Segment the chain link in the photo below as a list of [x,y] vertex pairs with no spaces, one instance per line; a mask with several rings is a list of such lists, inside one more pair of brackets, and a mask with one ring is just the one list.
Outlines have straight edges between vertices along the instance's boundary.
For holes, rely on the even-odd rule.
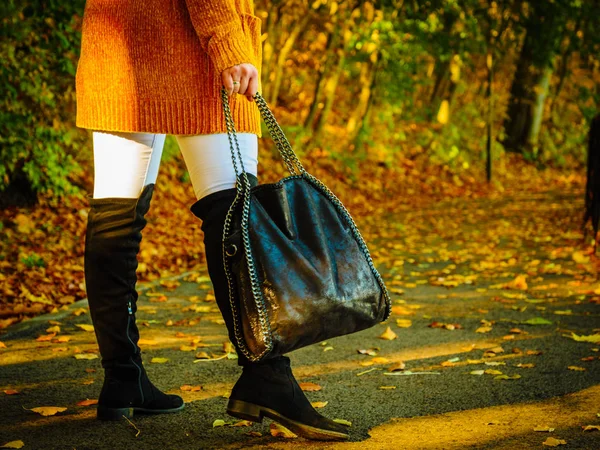
[[[234,333],[240,351],[251,361],[256,362],[273,349],[273,342],[267,309],[252,256],[249,234],[250,183],[246,174],[236,135],[235,125],[231,113],[227,91],[223,87],[221,93],[232,159],[237,181],[236,186],[237,190],[235,198],[227,213],[223,233],[223,262],[228,284],[230,305],[232,310],[234,326]],[[258,355],[253,354],[248,348],[242,335],[238,310],[236,303],[234,282],[229,269],[228,256],[226,252],[225,243],[230,234],[234,211],[240,201],[243,201],[242,214],[242,239],[251,287],[253,297],[256,304],[261,334],[265,344],[265,349]],[[391,301],[389,293],[381,276],[375,267],[367,246],[362,236],[350,214],[343,204],[326,185],[305,170],[263,97],[258,92],[254,97],[260,112],[289,172],[293,175],[287,179],[302,177],[323,193],[332,203],[350,227],[353,235],[362,251],[382,291],[386,305],[386,313],[383,320],[387,320],[391,313]],[[236,161],[236,155],[239,160],[242,172],[240,174]],[[235,141],[236,152],[233,147]]]

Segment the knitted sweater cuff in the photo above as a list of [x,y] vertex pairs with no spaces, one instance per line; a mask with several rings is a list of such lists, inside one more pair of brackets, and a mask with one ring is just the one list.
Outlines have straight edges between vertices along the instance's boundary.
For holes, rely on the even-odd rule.
[[220,39],[216,37],[212,37],[208,44],[208,53],[215,67],[217,76],[220,77],[221,73],[226,69],[233,66],[244,63],[256,64],[251,55],[251,44],[241,29],[238,31],[232,32]]

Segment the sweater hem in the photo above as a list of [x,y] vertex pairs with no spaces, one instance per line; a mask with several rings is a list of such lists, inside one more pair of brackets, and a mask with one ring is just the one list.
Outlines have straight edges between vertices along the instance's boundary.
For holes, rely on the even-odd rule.
[[[178,135],[192,135],[226,133],[227,129],[221,97],[181,100],[150,100],[142,101],[122,99],[117,100],[97,95],[84,95],[77,98],[76,127],[102,131],[137,132]],[[243,96],[237,94],[230,98],[230,108],[236,131],[255,134],[262,138],[260,113],[255,101],[250,102]]]

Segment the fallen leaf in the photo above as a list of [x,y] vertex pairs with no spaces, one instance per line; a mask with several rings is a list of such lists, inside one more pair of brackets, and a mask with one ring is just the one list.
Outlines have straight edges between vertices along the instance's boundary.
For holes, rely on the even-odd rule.
[[60,333],[60,326],[56,325],[51,327],[50,327],[46,329],[46,332],[49,333]]
[[379,336],[380,339],[387,340],[393,340],[397,338],[397,335],[393,332],[389,326],[387,328],[382,335]]
[[159,343],[155,340],[151,339],[139,339],[138,341],[138,345],[147,345],[149,346],[156,345]]
[[312,391],[319,391],[323,388],[319,385],[311,382],[301,382],[303,383],[299,383],[300,388],[305,392]]
[[40,342],[44,342],[51,341],[56,335],[56,333],[51,333],[53,334],[38,336],[40,337],[36,338],[36,341]]
[[587,362],[591,361],[596,360],[596,357],[594,356],[591,356],[587,357],[581,358],[581,361]]
[[35,412],[43,416],[53,416],[57,414],[58,413],[66,411],[68,409],[65,407],[36,407],[29,410]]
[[160,357],[153,357],[150,362],[153,363],[159,364],[163,364],[169,361],[169,359],[168,358]]
[[196,350],[196,346],[181,345],[179,350],[182,351],[187,352],[191,351],[195,351]]
[[75,310],[74,310],[72,314],[76,316],[79,316],[88,312],[87,311],[85,308],[80,308]]
[[516,367],[523,368],[532,368],[536,366],[532,363],[520,363],[516,365]]
[[61,336],[56,339],[56,342],[61,343],[65,343],[70,341],[71,339],[71,337],[69,336]]
[[600,431],[600,426],[598,425],[585,425],[587,426],[582,426],[583,431]]
[[538,426],[534,428],[533,431],[538,432],[552,432],[556,429],[545,426]]
[[543,354],[543,352],[538,350],[527,350],[526,353],[526,355],[531,355],[538,356]]
[[312,408],[324,408],[328,403],[328,401],[324,401],[326,402],[313,402],[310,404],[314,407]]
[[1,340],[0,343],[0,348],[7,348],[7,347]]
[[515,375],[511,376],[504,374],[494,377],[495,380],[513,380],[520,379],[521,377],[521,375]]
[[334,347],[330,346],[328,346],[324,348],[323,351],[324,352],[334,350]]
[[246,420],[242,420],[230,425],[233,427],[248,427],[253,425],[253,422]]
[[400,371],[404,370],[406,366],[404,362],[399,362],[391,366],[387,369],[389,373],[390,372],[393,372]]
[[353,424],[349,421],[342,419],[333,419],[334,422],[339,423],[346,426],[351,427],[352,425]]
[[83,330],[87,332],[93,332],[94,330],[94,329],[93,325],[89,324],[76,324],[76,326]]
[[74,358],[80,360],[91,360],[99,358],[97,354],[89,353],[78,353],[74,355]]
[[207,352],[201,351],[197,353],[196,352],[195,358],[198,359],[210,359],[211,357]]
[[502,372],[498,370],[494,369],[488,369],[484,371],[485,374],[492,375],[502,375]]
[[379,388],[377,389],[384,390],[395,390],[396,388],[396,386],[379,386]]
[[579,342],[583,342],[600,343],[600,334],[587,335],[587,336],[582,335],[580,336],[572,332],[571,337],[572,339]]
[[535,317],[537,318],[532,318],[522,322],[523,324],[534,325],[550,325],[554,323],[552,322],[540,317]]
[[561,445],[566,445],[567,442],[565,440],[557,439],[552,437],[548,437],[543,443],[543,445],[554,447]]
[[89,406],[98,404],[98,400],[96,399],[87,399],[77,403],[78,406]]
[[16,441],[12,441],[5,444],[0,447],[1,448],[19,449],[23,447],[25,445],[23,441],[22,440],[18,440]]
[[356,351],[360,354],[371,356],[375,356],[377,355],[377,351],[379,351],[379,348],[372,348],[368,349],[360,349]]
[[408,328],[412,326],[412,321],[408,319],[397,319],[396,321],[396,325],[400,328]]
[[225,421],[221,419],[215,419],[212,425],[213,428],[218,427],[222,427],[226,425]]
[[581,367],[577,366],[568,366],[568,369],[574,371],[586,371],[586,368]]
[[487,333],[491,331],[492,329],[492,327],[490,326],[481,326],[474,331],[477,333]]
[[12,389],[7,389],[3,391],[6,395],[15,395],[20,394],[20,392],[16,390]]
[[526,281],[527,275],[518,275],[514,280],[507,285],[507,287],[514,289],[525,290],[529,289]]
[[199,385],[194,386],[190,385],[182,385],[180,388],[181,392],[182,391],[196,392],[202,390],[202,387]]
[[273,437],[282,437],[287,439],[291,439],[299,437],[288,429],[278,423],[272,422],[270,425],[270,432]]
[[482,375],[486,372],[483,370],[474,370],[469,373],[472,375]]

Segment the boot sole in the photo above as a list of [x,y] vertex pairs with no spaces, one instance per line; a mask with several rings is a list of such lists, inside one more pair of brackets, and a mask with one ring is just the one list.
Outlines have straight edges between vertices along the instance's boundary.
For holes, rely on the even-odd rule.
[[313,427],[290,419],[269,408],[238,400],[230,400],[227,407],[227,414],[240,419],[260,423],[265,416],[279,423],[301,437],[313,440],[345,440],[349,437],[347,434],[319,428]]
[[108,408],[99,406],[97,409],[97,419],[108,421],[116,421],[124,418],[128,419],[132,418],[136,414],[162,414],[175,413],[180,411],[185,407],[185,403],[180,406],[180,407],[168,409],[150,409],[137,407],[119,408]]

